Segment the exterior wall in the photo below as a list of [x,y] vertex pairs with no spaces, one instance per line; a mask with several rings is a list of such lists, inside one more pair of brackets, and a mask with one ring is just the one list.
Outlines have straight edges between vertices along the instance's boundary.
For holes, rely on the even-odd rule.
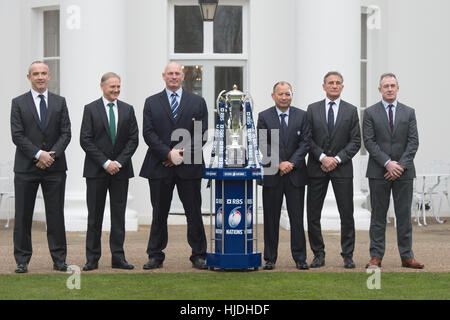
[[391,71],[397,74],[400,86],[399,100],[415,108],[418,124],[420,144],[416,159],[417,172],[424,172],[429,170],[429,164],[431,160],[444,160],[450,158],[450,148],[442,146],[435,142],[449,137],[448,123],[446,119],[450,119],[450,110],[447,106],[446,93],[450,84],[450,80],[446,71],[450,70],[450,39],[448,35],[450,28],[450,21],[445,17],[450,8],[450,2],[444,0],[418,1],[394,0],[396,1],[377,0],[379,1],[363,1],[364,4],[375,4],[380,6],[382,19],[381,30],[375,30],[369,31],[370,55],[369,59],[371,80],[368,102],[369,105],[380,100],[380,95],[377,90],[379,77],[383,72]]

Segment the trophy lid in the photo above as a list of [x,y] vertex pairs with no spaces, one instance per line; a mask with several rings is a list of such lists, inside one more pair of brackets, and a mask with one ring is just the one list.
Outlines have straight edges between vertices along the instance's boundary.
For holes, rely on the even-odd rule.
[[239,91],[237,85],[234,85],[233,88],[233,90],[226,93],[226,96],[232,99],[241,99],[244,95],[245,94],[241,91]]

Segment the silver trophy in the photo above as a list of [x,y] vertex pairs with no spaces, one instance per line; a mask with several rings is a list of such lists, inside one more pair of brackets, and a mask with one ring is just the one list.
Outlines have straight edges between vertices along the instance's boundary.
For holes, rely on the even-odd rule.
[[246,128],[245,113],[244,108],[245,102],[251,100],[250,96],[238,90],[238,86],[234,85],[233,90],[228,92],[222,91],[219,95],[217,101],[219,109],[219,103],[221,102],[225,103],[225,127],[226,137],[225,142],[226,142],[225,165],[227,167],[246,167],[246,157],[247,143],[245,126]]

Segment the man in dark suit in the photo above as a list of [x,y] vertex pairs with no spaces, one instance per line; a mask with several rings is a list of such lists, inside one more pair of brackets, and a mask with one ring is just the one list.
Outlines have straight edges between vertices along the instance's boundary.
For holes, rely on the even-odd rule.
[[202,138],[208,126],[208,112],[205,100],[201,97],[183,90],[182,85],[184,74],[181,66],[175,62],[170,62],[162,75],[167,87],[161,92],[146,99],[143,118],[143,137],[149,147],[139,175],[149,180],[151,202],[153,209],[153,215],[147,251],[149,259],[143,269],[162,268],[165,255],[163,251],[167,245],[168,239],[167,220],[172,198],[173,190],[176,185],[180,199],[183,205],[187,219],[188,230],[187,234],[188,242],[192,249],[190,260],[194,268],[206,269],[206,238],[201,213],[201,180],[203,176],[204,164],[202,150],[203,143]]
[[380,267],[385,251],[385,240],[386,218],[392,192],[397,223],[397,237],[398,247],[403,267],[422,269],[425,265],[415,260],[412,248],[412,236],[411,207],[413,191],[413,181],[415,174],[414,158],[419,144],[415,110],[397,101],[397,95],[399,88],[396,76],[390,72],[381,76],[379,88],[382,97],[382,101],[366,109],[364,113],[363,128],[363,137],[365,146],[369,154],[369,158],[366,176],[369,180],[370,195],[372,207],[370,229],[370,251],[371,259],[365,267]]
[[133,107],[127,103],[117,100],[120,94],[121,80],[117,74],[111,72],[105,74],[101,80],[100,86],[103,92],[103,97],[85,106],[80,135],[80,145],[86,153],[83,175],[86,179],[87,190],[88,224],[86,243],[86,255],[87,261],[82,270],[87,271],[98,269],[98,261],[101,255],[101,240],[102,226],[107,192],[109,189],[111,218],[110,247],[112,255],[112,268],[127,269],[135,268],[126,261],[123,246],[125,235],[125,218],[129,181],[134,176],[131,158],[138,146],[138,128]]
[[344,268],[356,268],[352,259],[355,243],[355,237],[353,195],[353,172],[352,159],[360,148],[361,139],[358,112],[356,107],[346,102],[340,98],[344,86],[342,75],[338,72],[333,71],[326,74],[324,78],[323,88],[326,93],[326,98],[308,106],[307,112],[312,134],[311,146],[308,159],[308,171],[309,179],[307,195],[307,213],[309,242],[315,257],[310,265],[311,268],[317,268],[325,265],[325,254],[320,222],[321,214],[329,183],[331,180],[341,220],[341,255],[344,260]]
[[32,254],[31,229],[36,196],[39,185],[41,185],[44,199],[47,228],[47,235],[50,252],[54,264],[53,269],[59,271],[68,271],[66,260],[67,251],[64,218],[64,204],[65,186],[67,165],[64,152],[71,139],[71,126],[65,98],[48,91],[48,82],[51,76],[47,64],[37,61],[30,66],[28,76],[32,90],[12,100],[11,119],[11,127],[12,139],[16,147],[14,167],[15,205],[14,244],[14,255],[17,265],[15,273],[26,273]]
[[[290,223],[291,247],[291,252],[297,268],[301,270],[309,269],[306,260],[306,243],[303,222],[304,198],[305,185],[307,184],[307,172],[305,160],[310,144],[310,130],[307,118],[306,112],[295,107],[291,106],[292,96],[292,88],[289,83],[282,81],[274,85],[272,97],[276,105],[259,114],[257,127],[260,140],[265,140],[260,137],[267,134],[267,141],[260,141],[260,145],[267,144],[267,156],[273,160],[278,159],[278,169],[276,173],[272,174],[265,173],[263,183],[264,238],[264,250],[265,270],[274,270],[277,257],[279,234],[279,225],[283,194],[286,198],[287,208]],[[280,134],[272,136],[273,130],[277,130]]]

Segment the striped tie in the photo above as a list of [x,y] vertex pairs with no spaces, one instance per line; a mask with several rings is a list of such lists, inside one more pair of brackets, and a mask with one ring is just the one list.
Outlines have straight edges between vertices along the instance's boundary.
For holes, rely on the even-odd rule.
[[177,93],[172,93],[171,96],[171,107],[173,118],[176,119],[177,115],[178,106],[179,106],[177,99]]
[[389,113],[388,111],[389,117],[389,123],[391,130],[392,132],[394,127],[393,114],[393,109],[392,111],[393,105],[389,105],[388,107],[389,109]]

